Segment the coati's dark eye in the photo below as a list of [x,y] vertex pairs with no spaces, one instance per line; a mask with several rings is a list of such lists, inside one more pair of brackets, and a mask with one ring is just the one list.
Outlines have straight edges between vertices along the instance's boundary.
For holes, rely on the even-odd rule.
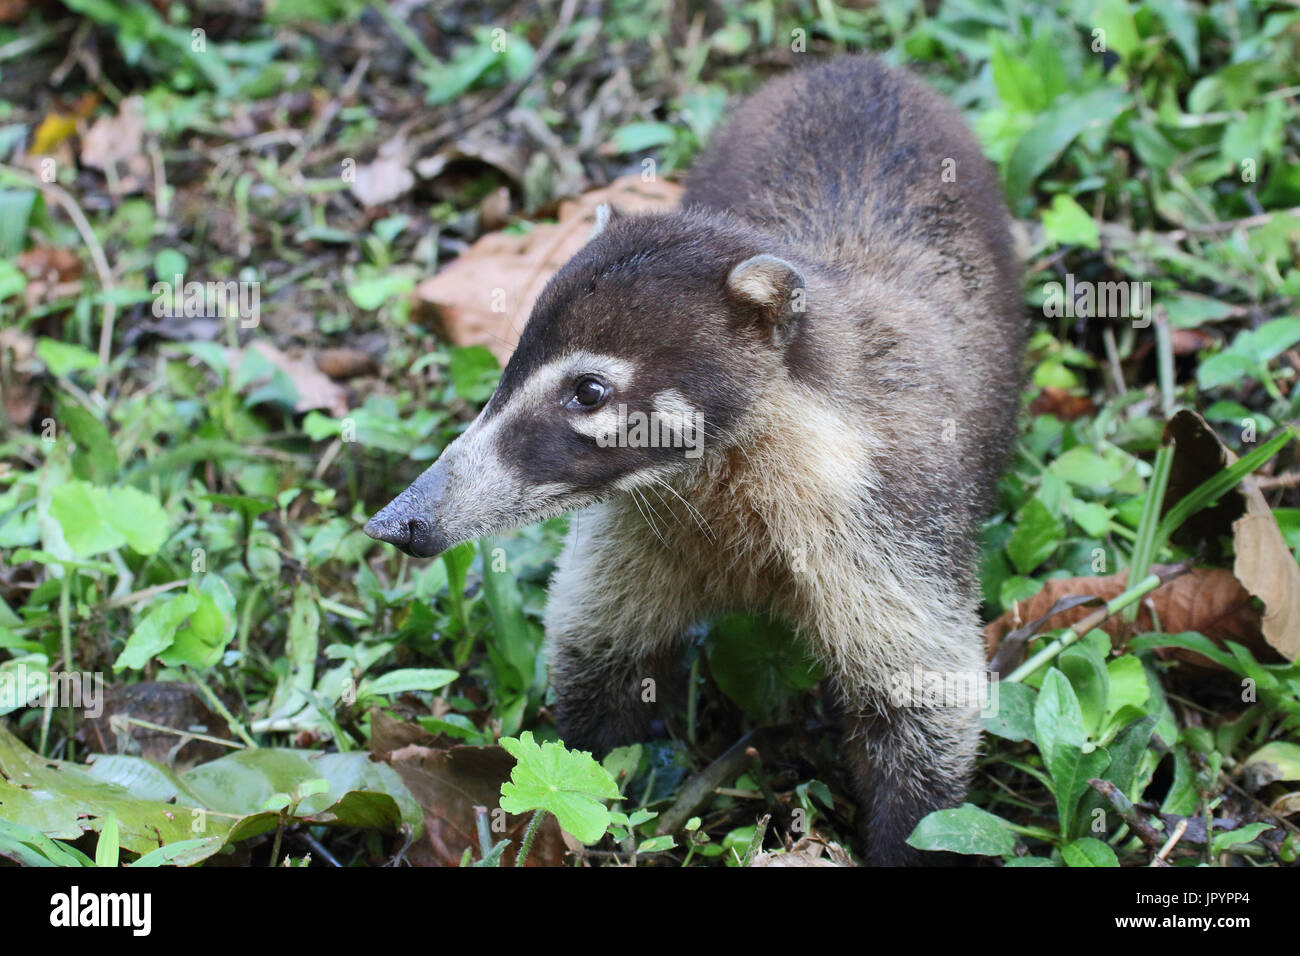
[[577,383],[571,404],[575,403],[580,406],[587,408],[593,408],[600,404],[606,397],[609,390],[599,379],[589,376],[581,379]]

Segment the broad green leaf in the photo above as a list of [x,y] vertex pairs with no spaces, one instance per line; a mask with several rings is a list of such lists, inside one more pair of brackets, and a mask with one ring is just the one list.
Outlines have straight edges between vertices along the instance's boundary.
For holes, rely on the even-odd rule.
[[1212,853],[1217,854],[1236,846],[1251,842],[1264,832],[1273,828],[1274,824],[1258,822],[1245,825],[1235,830],[1215,833],[1212,839]]
[[79,345],[67,343],[51,338],[43,337],[38,340],[36,354],[56,378],[65,378],[74,372],[97,368],[99,364],[98,356],[93,352]]
[[1063,846],[1060,851],[1063,859],[1069,867],[1118,867],[1119,863],[1114,851],[1109,845],[1093,837],[1083,837]]
[[759,719],[769,719],[780,702],[815,685],[821,678],[821,671],[804,644],[788,627],[766,618],[750,615],[737,614],[724,617],[712,626],[706,644],[710,672],[721,690],[747,713]]
[[672,126],[661,122],[633,122],[622,127],[614,133],[611,142],[612,149],[618,154],[636,153],[674,142],[676,131]]
[[1114,86],[1098,86],[1078,96],[1064,96],[1038,116],[1034,124],[1014,146],[1004,168],[1004,181],[1009,199],[1015,207],[1021,198],[1029,194],[1039,176],[1051,166],[1077,136],[1087,128],[1100,125],[1107,126],[1131,103],[1130,94]]
[[918,849],[930,851],[944,851],[968,855],[1001,856],[1014,854],[1016,845],[1016,835],[1001,818],[971,804],[964,804],[960,807],[931,812],[919,822],[907,840],[908,844]]
[[1109,692],[1109,681],[1107,669],[1100,655],[1092,648],[1081,642],[1068,648],[1060,654],[1057,660],[1057,667],[1067,676],[1079,702],[1085,735],[1090,739],[1097,739],[1105,716]]
[[1021,509],[1017,516],[1016,527],[1006,546],[1007,553],[1017,570],[1027,576],[1052,554],[1065,536],[1064,524],[1051,513],[1039,498],[1033,496]]
[[169,599],[151,609],[133,630],[126,644],[114,663],[115,672],[127,668],[142,669],[156,656],[170,647],[181,625],[199,606],[199,597],[192,593],[186,593]]
[[371,696],[389,696],[412,691],[435,691],[453,682],[459,675],[457,671],[446,669],[400,669],[386,673],[371,681],[363,682],[356,693],[358,701]]
[[118,822],[115,814],[110,812],[101,823],[96,849],[95,862],[97,867],[106,867],[117,868],[119,859],[119,831]]
[[621,795],[613,778],[586,752],[569,751],[560,743],[548,742],[539,746],[529,731],[518,738],[503,737],[499,744],[517,760],[509,782],[502,784],[500,807],[510,814],[523,814],[543,810],[553,813],[562,828],[585,844],[592,844],[603,837],[610,823],[610,814],[603,801],[620,799]]
[[997,711],[993,714],[984,716],[982,720],[983,728],[988,732],[1012,741],[1035,740],[1034,707],[1037,694],[1033,689],[1019,682],[1000,681],[997,688]]
[[1051,242],[1060,245],[1075,245],[1090,249],[1098,249],[1100,245],[1100,231],[1097,222],[1071,197],[1063,193],[1058,193],[1053,198],[1052,207],[1041,214],[1046,238]]

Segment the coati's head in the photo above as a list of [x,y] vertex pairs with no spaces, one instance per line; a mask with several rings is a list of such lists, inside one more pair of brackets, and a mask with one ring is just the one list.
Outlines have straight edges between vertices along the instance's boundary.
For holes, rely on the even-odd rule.
[[433,556],[461,542],[562,514],[700,466],[702,459],[725,452],[736,437],[757,390],[789,361],[800,333],[805,283],[800,270],[761,234],[717,214],[684,211],[664,216],[602,216],[597,236],[554,276],[538,300],[496,390],[478,417],[417,480],[366,524],[366,533],[419,557]]

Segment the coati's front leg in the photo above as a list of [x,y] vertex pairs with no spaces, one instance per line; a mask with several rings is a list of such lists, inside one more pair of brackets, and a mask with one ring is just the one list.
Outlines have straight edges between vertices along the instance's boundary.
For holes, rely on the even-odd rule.
[[886,700],[860,707],[858,716],[849,718],[845,730],[845,754],[852,774],[859,815],[859,827],[869,863],[876,866],[904,866],[949,862],[946,858],[914,849],[905,842],[917,824],[927,813],[961,804],[969,784],[980,731],[978,709],[962,707],[899,707]]
[[821,630],[820,637],[831,638],[827,666],[843,710],[842,757],[851,773],[861,843],[871,865],[891,866],[950,863],[951,857],[916,850],[905,843],[918,822],[931,811],[958,806],[964,799],[974,766],[981,731],[979,707],[986,682],[983,645],[970,601],[940,588],[927,589],[930,601],[891,600],[890,575],[881,573],[875,579],[886,599],[869,608],[861,606],[838,621],[853,621],[852,634],[840,629]]
[[658,737],[671,707],[682,698],[681,637],[699,610],[688,573],[636,514],[629,516],[613,502],[576,515],[568,541],[550,583],[546,619],[551,684],[556,698],[554,712],[562,740],[571,749],[591,750],[599,757],[614,747]]

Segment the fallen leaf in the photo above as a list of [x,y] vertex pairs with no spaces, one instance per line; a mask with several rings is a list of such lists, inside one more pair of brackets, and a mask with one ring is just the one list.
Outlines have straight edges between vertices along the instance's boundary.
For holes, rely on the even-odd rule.
[[30,153],[34,155],[49,154],[76,131],[75,117],[66,113],[52,112],[45,116],[33,135]]
[[349,185],[351,193],[366,207],[382,205],[398,198],[410,190],[415,184],[415,177],[410,168],[410,151],[404,135],[399,134],[381,145],[373,161],[356,169],[354,181]]
[[751,867],[854,867],[851,857],[840,845],[833,843],[826,843],[819,839],[804,837],[783,853],[765,852],[758,853],[751,863]]
[[[1274,515],[1250,476],[1245,477],[1237,489],[1186,522],[1176,539],[1188,544],[1203,542],[1215,546],[1221,536],[1231,534],[1235,552],[1234,573],[1245,589],[1263,601],[1265,610],[1262,621],[1263,638],[1289,661],[1300,657],[1300,567],[1283,539]],[[1166,511],[1201,482],[1238,460],[1200,415],[1184,409],[1171,418],[1165,430],[1166,441],[1174,441],[1175,452],[1165,504]]]
[[81,138],[81,165],[111,173],[109,181],[121,195],[142,191],[150,181],[152,174],[152,164],[142,148],[145,125],[143,104],[139,97],[130,97],[123,101],[117,114],[101,116]]
[[[227,350],[232,377],[236,372],[240,362],[247,349],[254,349],[289,378],[297,389],[298,397],[293,408],[298,413],[323,408],[336,417],[347,416],[348,406],[346,391],[313,365],[301,360],[292,358],[265,340],[257,339],[250,343],[245,350]],[[250,383],[250,388],[265,384],[265,380]]]
[[81,164],[104,171],[115,163],[126,162],[141,154],[144,129],[143,105],[139,97],[132,97],[124,99],[116,115],[105,115],[98,118],[82,138],[81,147]]
[[42,364],[35,356],[35,343],[33,337],[15,326],[0,329],[0,405],[9,424],[19,431],[25,429],[31,421],[39,402]]
[[347,347],[320,350],[315,357],[316,367],[332,379],[345,379],[377,371],[378,364],[372,356],[358,349]]
[[[134,754],[180,771],[199,763],[217,759],[230,751],[217,744],[187,736],[186,731],[197,731],[206,735],[221,738],[230,737],[226,721],[209,707],[197,689],[191,685],[178,682],[141,682],[129,685],[109,685],[103,688],[102,710],[98,717],[86,718],[78,737],[91,753],[116,754]],[[178,731],[174,733],[130,723],[121,718],[133,718]]]
[[[512,865],[532,814],[510,815],[499,808],[501,784],[509,779],[516,760],[499,747],[458,746],[437,750],[413,744],[389,753],[389,762],[424,811],[428,866],[459,866],[464,850],[470,848],[475,859],[481,858],[475,807],[483,807],[497,827],[492,834],[493,841],[508,839],[512,842],[502,858],[503,865]],[[536,835],[526,866],[562,866],[566,848],[554,816],[548,814]]]
[[1034,415],[1050,414],[1065,423],[1095,413],[1095,406],[1089,396],[1073,394],[1066,389],[1048,386],[1043,388],[1030,405],[1030,413]]
[[561,203],[557,225],[536,225],[524,235],[493,233],[484,236],[436,275],[420,283],[415,290],[416,304],[433,323],[441,336],[458,345],[484,345],[503,363],[508,359],[534,303],[548,280],[588,241],[598,205],[609,203],[625,213],[662,212],[677,206],[683,188],[665,181],[643,182],[638,174],[618,179],[608,187],[583,194],[578,200]]
[[[1277,654],[1264,639],[1260,626],[1260,615],[1251,602],[1251,596],[1230,570],[1211,568],[1195,568],[1150,593],[1141,604],[1134,631],[1160,631],[1164,633],[1199,632],[1220,646],[1228,640],[1244,645],[1262,662],[1278,661]],[[1024,622],[1045,615],[1057,601],[1071,596],[1088,595],[1109,601],[1127,589],[1127,571],[1107,576],[1049,579],[1034,597],[1011,608],[985,628],[986,647],[991,658],[1004,636]],[[1071,626],[1094,611],[1092,607],[1076,606],[1062,611],[1043,623],[1046,630]],[[1212,669],[1218,666],[1201,655],[1179,648],[1160,648],[1158,655]],[[1114,639],[1124,636],[1122,619],[1116,614],[1099,627]]]

